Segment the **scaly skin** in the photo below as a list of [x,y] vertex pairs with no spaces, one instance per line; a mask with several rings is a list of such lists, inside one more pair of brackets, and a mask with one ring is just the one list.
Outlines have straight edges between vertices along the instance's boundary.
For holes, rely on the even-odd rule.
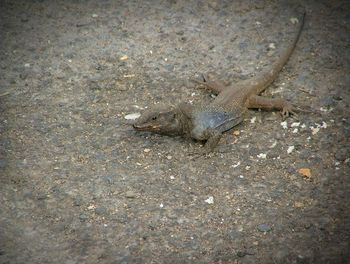
[[217,145],[223,133],[237,125],[243,120],[243,114],[250,108],[258,108],[270,110],[274,109],[281,110],[284,118],[294,113],[296,109],[287,100],[276,98],[267,98],[258,95],[263,91],[275,80],[278,74],[286,63],[291,55],[297,43],[303,27],[305,14],[303,14],[297,33],[293,41],[283,53],[279,57],[269,70],[261,72],[260,74],[249,80],[242,81],[234,85],[227,87],[218,81],[211,81],[204,77],[204,81],[200,82],[218,95],[212,103],[208,105],[196,106],[186,103],[182,103],[175,107],[160,107],[147,111],[134,123],[133,127],[139,131],[146,131],[169,135],[177,135],[189,137],[201,141],[206,141],[206,152],[212,151]]

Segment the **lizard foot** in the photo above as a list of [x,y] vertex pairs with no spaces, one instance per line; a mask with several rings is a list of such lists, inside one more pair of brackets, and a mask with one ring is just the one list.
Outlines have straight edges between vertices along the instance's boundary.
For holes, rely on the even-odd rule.
[[296,112],[295,111],[295,107],[294,109],[293,105],[288,102],[289,103],[286,103],[283,107],[281,112],[282,118],[283,120],[293,115],[295,117],[297,117],[298,116]]
[[204,157],[210,157],[213,153],[214,152],[208,151],[205,147],[199,150],[191,151],[190,150],[189,154],[191,157],[195,159],[195,158]]
[[224,90],[227,86],[227,84],[221,81],[217,80],[214,80],[216,79],[208,76],[209,75],[202,74],[202,80],[194,79],[190,79],[200,85],[200,88],[204,88],[210,90],[216,94],[217,94]]

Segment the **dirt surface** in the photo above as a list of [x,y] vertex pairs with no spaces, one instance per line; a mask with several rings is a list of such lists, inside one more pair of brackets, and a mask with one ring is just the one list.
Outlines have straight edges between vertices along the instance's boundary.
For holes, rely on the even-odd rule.
[[287,65],[265,95],[286,98],[299,105],[315,108],[319,113],[304,113],[283,123],[278,113],[250,111],[242,124],[225,134],[215,154],[196,157],[190,153],[201,149],[203,144],[189,140],[135,132],[124,116],[139,112],[157,103],[175,104],[183,100],[206,104],[214,98],[207,92],[188,80],[202,73],[215,72],[221,79],[234,83],[252,76],[275,60],[294,34],[292,22],[298,17],[295,6],[276,1],[108,1],[5,1],[1,0],[0,96],[1,108],[0,133],[0,263],[282,263],[345,263],[349,261],[350,218],[350,151],[349,147],[350,131],[349,105],[350,101],[350,46],[350,6],[348,1],[308,1],[304,6],[307,12],[305,26],[297,47]]

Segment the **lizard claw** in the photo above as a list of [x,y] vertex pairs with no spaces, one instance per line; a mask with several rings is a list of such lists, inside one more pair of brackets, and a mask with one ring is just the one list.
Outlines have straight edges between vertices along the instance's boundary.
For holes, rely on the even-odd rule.
[[206,86],[206,81],[193,78],[191,78],[190,81],[197,83],[199,86],[199,88],[205,88]]
[[287,103],[286,103],[281,112],[281,113],[283,120],[287,118],[288,117],[294,115],[292,116],[296,117],[298,116],[296,112],[294,110],[296,109],[291,105],[293,104]]
[[206,157],[210,156],[212,152],[209,151],[205,148],[203,148],[203,149],[191,151],[189,153],[190,156],[194,159],[201,157]]
[[208,83],[209,82],[209,78],[208,74],[201,73],[203,74],[201,74],[202,76],[203,81],[201,82],[205,83]]
[[207,84],[208,86],[209,81],[208,76],[205,74],[201,74],[201,76],[198,80],[198,78],[191,78],[191,82],[192,81],[196,83],[205,88],[206,88]]

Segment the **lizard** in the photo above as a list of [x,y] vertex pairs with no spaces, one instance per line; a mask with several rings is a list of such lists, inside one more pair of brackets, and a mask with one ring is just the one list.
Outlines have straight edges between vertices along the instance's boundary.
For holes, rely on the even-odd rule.
[[205,105],[193,105],[187,102],[183,102],[174,107],[164,106],[146,110],[133,124],[134,129],[138,131],[145,131],[172,136],[185,136],[196,140],[205,142],[205,152],[212,152],[218,144],[223,133],[236,126],[243,121],[244,113],[249,109],[280,110],[284,119],[299,110],[288,101],[281,98],[268,98],[260,95],[276,78],[290,57],[299,39],[304,24],[305,14],[304,11],[301,21],[297,20],[298,27],[295,36],[293,40],[269,69],[262,71],[254,77],[226,87],[223,82],[208,79],[203,74],[203,81],[196,81],[205,86],[217,95],[215,99],[209,104]]

